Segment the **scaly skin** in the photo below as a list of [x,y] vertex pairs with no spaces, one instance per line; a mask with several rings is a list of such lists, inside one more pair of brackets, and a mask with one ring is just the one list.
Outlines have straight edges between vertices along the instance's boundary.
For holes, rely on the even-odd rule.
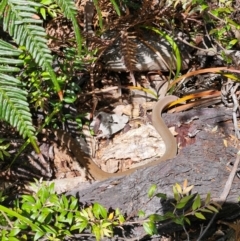
[[99,168],[91,158],[91,157],[86,154],[82,151],[80,146],[76,140],[72,138],[69,134],[61,130],[54,131],[55,134],[60,141],[66,145],[76,158],[82,166],[84,166],[86,169],[95,180],[104,180],[112,177],[128,175],[138,169],[157,165],[165,160],[170,159],[176,156],[177,150],[177,144],[175,139],[162,119],[161,114],[164,108],[169,104],[179,98],[175,96],[166,96],[166,97],[159,99],[155,105],[153,109],[152,115],[152,119],[153,125],[165,143],[166,147],[166,150],[163,156],[156,161],[151,162],[136,168],[130,169],[126,171],[117,173],[109,173],[105,172]]

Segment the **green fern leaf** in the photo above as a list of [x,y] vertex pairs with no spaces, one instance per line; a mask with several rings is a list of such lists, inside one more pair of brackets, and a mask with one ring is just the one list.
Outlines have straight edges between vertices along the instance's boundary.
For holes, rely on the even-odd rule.
[[76,17],[77,13],[77,9],[74,3],[74,1],[70,0],[56,0],[57,5],[58,4],[62,11],[65,17],[72,21],[74,31],[75,33],[77,45],[78,53],[79,57],[81,55],[82,43],[82,38],[77,21]]
[[[15,41],[19,45],[25,46],[27,50],[33,57],[37,64],[43,68],[43,70],[48,71],[50,75],[53,82],[55,88],[57,92],[62,93],[59,85],[55,74],[52,68],[52,62],[53,58],[47,44],[46,34],[44,29],[41,25],[43,20],[38,19],[38,13],[35,7],[39,7],[43,5],[32,1],[18,0],[8,0],[8,4],[4,10],[3,27],[4,31],[8,31]],[[2,6],[0,4],[0,11]]]
[[[4,120],[17,129],[23,138],[28,138],[37,152],[40,152],[36,142],[35,129],[32,123],[31,115],[28,103],[27,98],[28,93],[22,89],[21,82],[14,77],[7,74],[3,74],[3,72],[12,72],[13,68],[9,65],[23,64],[23,60],[14,59],[13,57],[21,55],[21,51],[16,49],[12,46],[4,41],[0,40],[0,61],[2,65],[0,68],[0,119]],[[19,68],[14,67],[15,72]],[[9,58],[5,58],[6,55]]]

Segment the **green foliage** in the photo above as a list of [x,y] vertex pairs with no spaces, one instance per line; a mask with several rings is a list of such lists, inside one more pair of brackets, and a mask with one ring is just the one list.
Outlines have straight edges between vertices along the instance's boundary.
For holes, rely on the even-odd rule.
[[47,42],[45,30],[42,26],[42,20],[39,19],[37,10],[34,8],[42,6],[40,4],[30,1],[20,0],[22,1],[14,0],[8,0],[4,6],[3,1],[0,6],[0,9],[4,9],[3,11],[4,16],[3,21],[3,30],[8,32],[13,38],[18,45],[22,45],[26,47],[27,51],[31,54],[36,63],[44,69],[42,70],[48,71],[50,75],[57,92],[61,91],[54,72],[51,65],[52,63],[52,57],[51,52],[47,46]]
[[[113,228],[122,224],[125,220],[119,210],[109,213],[103,206],[98,203],[94,203],[93,205],[83,209],[79,207],[78,201],[74,196],[68,197],[62,195],[58,196],[54,190],[54,184],[47,185],[41,182],[36,184],[32,184],[32,188],[34,191],[32,195],[22,195],[21,199],[16,201],[12,209],[0,205],[1,216],[0,217],[0,225],[4,228],[0,232],[1,240],[21,240],[27,234],[27,240],[37,240],[41,239],[52,240],[62,240],[67,237],[70,237],[78,231],[81,233],[90,230],[95,236],[97,241],[105,237],[111,237],[113,233]],[[3,201],[3,200],[0,195],[0,200]]]
[[[8,32],[12,37],[17,45],[21,46],[21,50],[14,47],[1,40],[0,43],[0,59],[1,63],[0,68],[0,118],[6,121],[18,130],[23,137],[29,139],[38,154],[39,149],[36,143],[35,130],[32,124],[30,111],[28,105],[27,98],[30,97],[30,102],[35,102],[35,108],[39,107],[43,108],[45,101],[49,99],[49,94],[55,91],[59,94],[60,99],[63,99],[60,84],[66,76],[57,77],[52,67],[53,57],[47,45],[47,37],[45,30],[42,26],[43,22],[38,15],[39,14],[46,18],[46,12],[51,15],[55,15],[61,10],[66,17],[72,21],[77,43],[79,57],[81,54],[82,40],[76,18],[77,10],[72,0],[66,0],[52,1],[42,0],[41,3],[35,1],[15,0],[5,0],[0,2],[0,11],[3,22],[2,26],[4,31]],[[20,79],[14,78],[20,72],[19,64],[25,67],[22,72]],[[24,87],[19,79],[28,81]],[[31,90],[29,97],[27,91],[25,91],[26,86]],[[50,86],[52,81],[55,90]]]
[[[172,203],[174,210],[171,212],[167,212],[163,215],[153,214],[149,216],[148,221],[144,222],[143,226],[146,232],[150,235],[157,234],[157,225],[161,222],[168,220],[185,227],[186,222],[189,226],[191,224],[189,216],[195,216],[196,218],[205,220],[205,216],[204,213],[212,213],[217,212],[220,207],[217,203],[211,201],[210,193],[208,193],[206,199],[202,202],[199,194],[195,195],[191,194],[190,193],[194,186],[188,186],[187,180],[185,180],[182,187],[177,183],[173,187],[173,195],[176,203]],[[156,197],[166,199],[166,195],[161,193],[153,194],[156,190],[156,185],[152,185],[147,195],[151,198]],[[143,211],[139,211],[139,217],[143,217],[144,213]]]
[[4,160],[4,156],[9,157],[10,157],[10,154],[5,150],[11,145],[8,143],[5,144],[2,142],[6,141],[4,139],[0,139],[0,159],[3,160]]
[[[22,195],[20,199],[15,201],[13,208],[8,208],[0,205],[0,225],[5,231],[0,231],[0,238],[3,240],[22,240],[23,237],[28,237],[28,240],[37,240],[41,239],[54,240],[60,240],[81,233],[81,237],[90,232],[94,235],[97,241],[105,237],[112,237],[114,233],[114,228],[124,226],[125,220],[119,209],[110,212],[104,207],[97,202],[85,208],[81,208],[77,199],[72,196],[67,197],[63,194],[57,195],[54,190],[54,183],[47,185],[41,181],[31,184],[33,193],[30,195]],[[192,195],[190,193],[194,186],[188,186],[186,180],[182,187],[176,183],[173,187],[173,193],[175,201],[173,204],[173,211],[167,212],[163,215],[151,214],[143,224],[145,231],[150,235],[158,234],[157,226],[164,221],[169,220],[184,227],[187,224],[191,224],[189,217],[194,216],[199,219],[205,219],[205,213],[217,213],[220,206],[212,201],[209,193],[203,202],[199,195]],[[156,193],[156,185],[152,185],[148,193],[150,198],[161,198],[166,199],[166,194]],[[6,197],[0,192],[0,203],[4,201]],[[139,210],[139,216],[144,217],[144,212]]]
[[55,0],[58,6],[61,8],[64,15],[67,18],[72,22],[75,35],[76,39],[78,54],[80,57],[82,53],[82,38],[77,21],[76,17],[77,13],[77,9],[74,3],[74,1],[70,0]]
[[[181,68],[182,63],[180,51],[177,45],[173,39],[168,35],[162,31],[161,31],[158,29],[154,27],[151,27],[145,26],[145,28],[150,29],[161,36],[162,37],[166,39],[171,46],[173,50],[173,52],[176,58],[176,72],[175,77],[176,79],[179,75]],[[168,66],[170,67],[170,71],[172,71],[172,66]]]
[[36,141],[35,132],[31,119],[31,116],[28,103],[27,98],[28,93],[24,90],[21,82],[17,79],[7,74],[8,73],[18,72],[20,70],[16,65],[22,65],[23,61],[16,58],[21,54],[21,51],[16,49],[11,45],[1,40],[0,41],[0,59],[1,63],[0,70],[0,118],[6,121],[16,128],[24,138],[28,137],[38,153],[38,149]]
[[43,0],[39,1],[36,2],[39,2],[42,6],[38,8],[38,12],[40,13],[44,20],[46,20],[47,16],[48,15],[53,18],[56,18],[59,13],[61,13],[61,12],[58,6],[55,2],[56,1],[50,0]]
[[204,23],[210,23],[212,27],[208,33],[225,48],[230,49],[238,43],[238,37],[230,35],[231,32],[239,31],[240,25],[235,22],[232,18],[232,14],[235,10],[232,5],[234,1],[230,0],[226,0],[218,1],[213,4],[211,8],[209,6],[209,1],[203,0],[195,0],[191,1],[185,0],[178,0],[176,1],[170,0],[168,5],[173,5],[175,9],[180,4],[184,10],[187,11],[189,15],[193,14],[198,12],[203,13]]

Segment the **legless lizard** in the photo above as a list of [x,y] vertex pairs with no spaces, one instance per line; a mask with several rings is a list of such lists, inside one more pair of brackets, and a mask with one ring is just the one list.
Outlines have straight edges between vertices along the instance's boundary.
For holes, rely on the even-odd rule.
[[160,98],[153,108],[152,119],[153,125],[162,138],[166,146],[166,150],[163,156],[156,161],[145,164],[145,165],[122,172],[116,173],[108,173],[99,168],[91,158],[91,157],[86,154],[82,151],[80,146],[76,140],[69,134],[61,130],[57,130],[54,132],[58,139],[68,147],[70,151],[71,151],[82,166],[86,167],[86,169],[95,180],[104,180],[112,177],[128,175],[138,169],[157,165],[162,162],[168,159],[175,157],[177,150],[177,144],[175,139],[162,119],[161,114],[164,108],[169,104],[179,98],[175,96],[167,96],[163,98]]

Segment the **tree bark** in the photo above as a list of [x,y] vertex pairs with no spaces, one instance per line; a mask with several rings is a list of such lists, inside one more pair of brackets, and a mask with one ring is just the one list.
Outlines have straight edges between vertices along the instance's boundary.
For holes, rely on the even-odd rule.
[[[137,216],[138,210],[144,210],[147,215],[154,213],[163,214],[167,211],[173,210],[171,204],[167,201],[162,202],[159,198],[155,197],[149,201],[147,193],[152,183],[157,185],[157,192],[165,193],[170,201],[173,197],[172,190],[172,186],[176,183],[182,184],[187,178],[189,185],[194,185],[193,193],[199,193],[204,200],[209,191],[212,198],[219,198],[230,173],[231,168],[227,164],[235,161],[237,150],[231,146],[226,147],[223,142],[230,134],[234,135],[232,121],[232,112],[223,108],[205,108],[192,110],[185,113],[165,114],[163,117],[168,126],[179,126],[176,130],[179,134],[178,140],[183,138],[186,132],[197,133],[188,143],[193,143],[180,149],[176,157],[153,167],[145,168],[138,170],[131,175],[111,179],[82,186],[67,193],[69,195],[73,195],[79,197],[81,203],[86,204],[98,202],[108,208],[120,208],[122,213],[126,214],[128,218]],[[237,204],[240,191],[239,178],[235,176],[228,198],[221,211],[218,218],[227,218],[236,217],[240,212],[240,208]],[[217,131],[212,130],[218,125]],[[185,131],[181,132],[182,127]]]

